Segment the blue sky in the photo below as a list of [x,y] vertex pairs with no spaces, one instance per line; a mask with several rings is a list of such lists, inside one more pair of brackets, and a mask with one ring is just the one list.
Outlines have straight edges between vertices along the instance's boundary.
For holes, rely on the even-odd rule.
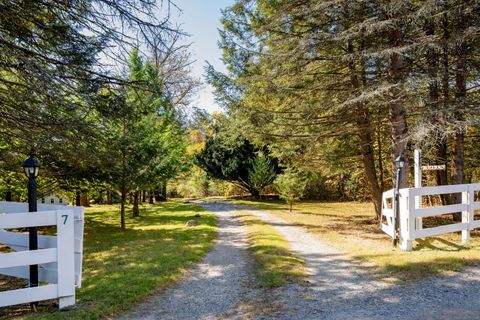
[[[233,4],[233,0],[174,0],[174,3],[180,7],[182,11],[172,10],[172,22],[180,24],[182,29],[190,35],[189,42],[191,42],[192,59],[196,60],[192,67],[194,75],[204,81],[204,68],[207,61],[220,71],[225,71],[225,67],[221,60],[221,50],[217,47],[217,42],[219,38],[218,31],[220,27],[220,19],[221,15],[220,10],[225,8]],[[211,87],[205,84],[203,89],[199,93],[193,104],[210,112],[222,110],[215,102]]]

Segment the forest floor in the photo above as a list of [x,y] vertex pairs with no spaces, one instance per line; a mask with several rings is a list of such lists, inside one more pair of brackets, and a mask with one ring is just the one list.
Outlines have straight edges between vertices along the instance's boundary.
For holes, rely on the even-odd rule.
[[[422,279],[417,278],[402,284],[387,278],[374,277],[376,268],[341,251],[302,227],[262,210],[232,204],[211,202],[203,206],[208,210],[215,212],[219,220],[219,237],[213,250],[202,264],[194,270],[191,276],[181,281],[177,287],[170,289],[140,305],[121,319],[311,319],[452,319],[473,319],[480,313],[480,301],[477,296],[480,289],[480,269],[470,267],[460,272]],[[253,271],[258,263],[248,252],[253,243],[246,227],[238,220],[245,215],[251,215],[275,229],[281,237],[289,242],[291,251],[305,264],[306,276],[291,280],[273,288],[262,287]]]

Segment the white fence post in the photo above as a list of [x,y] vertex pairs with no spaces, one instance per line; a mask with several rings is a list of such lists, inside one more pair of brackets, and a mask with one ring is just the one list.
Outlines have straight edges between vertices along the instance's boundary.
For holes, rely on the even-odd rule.
[[62,309],[75,304],[75,276],[74,253],[74,214],[72,210],[59,210],[57,213],[57,232],[58,276],[58,286],[59,308]]

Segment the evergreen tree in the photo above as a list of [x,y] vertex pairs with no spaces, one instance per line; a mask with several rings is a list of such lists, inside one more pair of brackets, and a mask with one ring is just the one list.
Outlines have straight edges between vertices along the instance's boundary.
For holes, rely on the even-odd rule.
[[[223,29],[221,33],[221,44],[228,67],[228,74],[223,75],[209,68],[210,81],[216,88],[217,98],[223,101],[228,111],[244,129],[251,140],[269,144],[275,156],[286,163],[295,162],[298,167],[310,162],[321,162],[322,146],[330,139],[350,139],[358,143],[352,151],[357,152],[378,217],[381,206],[381,193],[386,180],[395,178],[384,164],[389,161],[393,167],[395,158],[401,154],[408,156],[413,145],[426,147],[431,139],[443,157],[451,148],[452,183],[461,183],[465,127],[476,124],[478,109],[474,102],[479,96],[468,88],[476,88],[478,69],[475,57],[477,38],[479,4],[475,1],[353,1],[341,0],[324,2],[312,0],[288,1],[251,0],[237,2],[223,13]],[[400,186],[408,186],[408,168],[401,178]],[[326,161],[339,161],[342,155]]]

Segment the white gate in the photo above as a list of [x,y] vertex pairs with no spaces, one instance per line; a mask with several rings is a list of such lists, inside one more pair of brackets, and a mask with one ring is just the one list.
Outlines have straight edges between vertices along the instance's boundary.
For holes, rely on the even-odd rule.
[[[469,241],[470,237],[470,231],[476,228],[480,228],[480,220],[475,220],[474,214],[475,210],[480,209],[480,202],[475,202],[475,192],[480,191],[480,184],[464,184],[460,185],[454,185],[430,187],[412,188],[399,189],[399,228],[400,246],[403,250],[412,251],[412,241],[419,238],[434,236],[452,232],[462,231],[462,242],[465,243]],[[394,219],[393,200],[394,194],[393,189],[383,193],[382,202],[381,225],[381,229],[386,233],[392,237],[394,236]],[[428,228],[423,228],[422,222],[422,218],[431,216],[455,213],[462,212],[462,221],[458,223]],[[436,195],[449,194],[462,193],[462,202],[458,204],[446,205],[442,205],[431,207],[423,207],[422,197]]]
[[[36,287],[12,290],[0,292],[0,307],[59,298],[59,307],[63,308],[75,304],[75,288],[81,287],[84,212],[82,207],[75,207],[56,205],[38,205],[38,212],[28,213],[28,203],[0,202],[0,244],[5,244],[16,252],[0,253],[0,274],[26,279],[29,279],[29,265],[39,265],[39,279],[40,285]],[[38,250],[28,250],[28,233],[10,232],[3,229],[10,229],[34,227],[41,227],[44,226],[56,226],[57,236],[38,236]]]

